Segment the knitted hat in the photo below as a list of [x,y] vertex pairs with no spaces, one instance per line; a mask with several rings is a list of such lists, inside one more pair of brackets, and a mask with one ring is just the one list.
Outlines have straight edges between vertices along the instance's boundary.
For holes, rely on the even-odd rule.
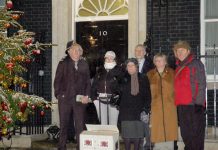
[[186,41],[179,40],[175,45],[174,43],[173,50],[174,51],[175,51],[180,48],[185,48],[183,49],[191,50],[191,48],[190,44]]
[[112,51],[108,51],[106,52],[104,57],[106,58],[107,57],[112,57],[110,58],[114,59],[116,58],[116,54]]

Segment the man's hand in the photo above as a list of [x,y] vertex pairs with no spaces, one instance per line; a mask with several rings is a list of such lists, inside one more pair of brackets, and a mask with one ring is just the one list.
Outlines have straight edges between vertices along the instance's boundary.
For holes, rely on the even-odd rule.
[[196,105],[195,103],[194,108],[195,113],[200,113],[205,111],[205,110],[204,106],[197,104]]
[[82,103],[83,104],[87,104],[89,101],[88,96],[83,96],[81,101]]

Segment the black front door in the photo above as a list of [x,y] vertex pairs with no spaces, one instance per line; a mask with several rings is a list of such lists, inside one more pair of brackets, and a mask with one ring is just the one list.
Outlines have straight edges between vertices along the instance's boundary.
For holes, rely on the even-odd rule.
[[122,63],[127,59],[128,55],[128,22],[129,21],[126,20],[122,21],[109,21],[87,22],[80,22],[76,23],[76,39],[77,43],[81,44],[84,50],[84,57],[86,58],[89,63],[91,72],[91,78],[95,74],[96,70],[99,66],[103,65],[104,57],[105,52],[111,50],[115,52],[117,57],[116,59],[118,64]]

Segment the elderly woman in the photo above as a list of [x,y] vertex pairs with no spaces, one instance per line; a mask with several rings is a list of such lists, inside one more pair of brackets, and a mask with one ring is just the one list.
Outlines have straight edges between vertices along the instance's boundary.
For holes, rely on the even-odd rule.
[[151,104],[151,142],[155,143],[155,148],[160,149],[164,147],[162,146],[168,147],[168,149],[172,149],[173,150],[173,141],[178,139],[177,138],[178,134],[177,117],[177,112],[176,107],[174,103],[174,72],[171,68],[167,67],[167,62],[166,55],[162,54],[163,53],[159,53],[154,56],[154,64],[156,68],[148,72],[147,75],[149,79],[151,90],[152,99]]
[[150,106],[151,98],[149,82],[146,76],[139,73],[138,72],[138,63],[137,59],[133,58],[131,58],[126,61],[126,68],[128,73],[124,79],[124,82],[121,89],[122,93],[120,105],[120,111],[121,129],[121,133],[122,137],[124,140],[125,148],[126,150],[130,150],[131,146],[131,142],[133,142],[134,146],[134,150],[138,150],[139,148],[141,139],[144,138],[144,126],[143,122],[140,121],[140,113],[145,109],[148,113],[150,110]]
[[115,60],[116,56],[114,52],[112,51],[107,51],[104,57],[105,58],[104,65],[103,67],[98,70],[93,81],[92,87],[91,90],[91,97],[96,107],[99,118],[101,124],[106,124],[117,125],[118,116],[119,112],[115,106],[110,103],[111,99],[111,96],[115,94],[119,94],[120,84],[124,73],[123,72],[121,68],[117,65]]
[[[55,96],[58,100],[59,113],[60,119],[60,135],[58,147],[59,150],[66,150],[67,135],[67,131],[69,126],[74,126],[69,124],[71,118],[71,113],[73,113],[73,117],[75,121],[75,126],[77,142],[78,142],[77,149],[79,149],[79,134],[83,131],[85,124],[85,115],[86,107],[88,102],[88,98],[90,95],[90,87],[91,87],[90,83],[89,68],[87,62],[81,58],[83,51],[82,47],[78,44],[72,41],[67,42],[67,51],[66,49],[67,56],[59,62],[56,72],[54,83]],[[81,101],[79,102],[76,101],[76,98],[79,94],[81,97]]]

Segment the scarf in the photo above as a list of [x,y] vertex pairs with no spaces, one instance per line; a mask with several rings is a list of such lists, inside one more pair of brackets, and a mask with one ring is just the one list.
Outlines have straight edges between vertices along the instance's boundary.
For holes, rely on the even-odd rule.
[[139,92],[139,84],[138,77],[138,73],[134,73],[136,74],[132,74],[131,77],[131,95],[136,96]]
[[106,63],[105,61],[104,66],[104,68],[107,70],[113,69],[116,65],[116,62]]

